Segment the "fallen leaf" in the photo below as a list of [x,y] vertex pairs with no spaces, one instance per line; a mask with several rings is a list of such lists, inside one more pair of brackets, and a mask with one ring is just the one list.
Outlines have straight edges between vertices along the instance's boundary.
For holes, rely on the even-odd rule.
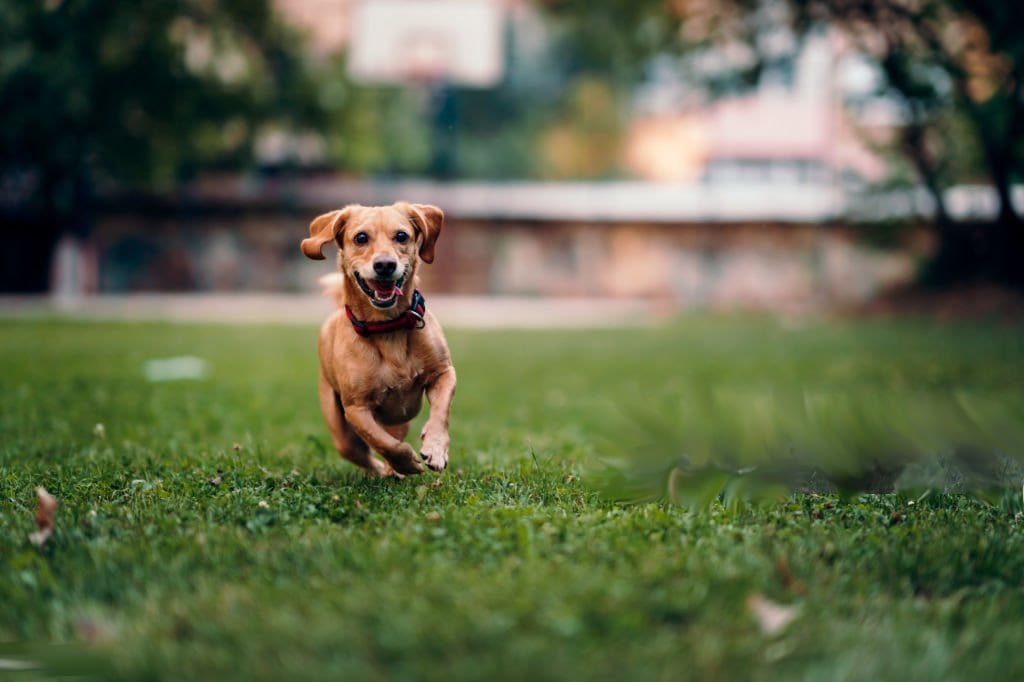
[[55,516],[60,503],[41,486],[36,489],[38,501],[36,516],[37,531],[29,535],[30,542],[37,547],[41,547],[53,533],[55,526]]
[[788,561],[785,557],[780,557],[776,562],[775,567],[776,573],[784,589],[795,594],[804,594],[806,591],[806,586],[797,578],[794,575]]
[[760,627],[763,633],[770,635],[778,633],[793,621],[797,616],[799,611],[797,607],[783,605],[773,602],[758,594],[752,594],[747,599],[746,604]]

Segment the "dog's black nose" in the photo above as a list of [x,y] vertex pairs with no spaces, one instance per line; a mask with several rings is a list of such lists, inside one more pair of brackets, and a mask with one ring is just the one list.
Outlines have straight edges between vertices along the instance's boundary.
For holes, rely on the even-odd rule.
[[386,257],[381,257],[374,260],[373,265],[374,272],[382,277],[392,276],[397,267],[397,262],[395,259]]

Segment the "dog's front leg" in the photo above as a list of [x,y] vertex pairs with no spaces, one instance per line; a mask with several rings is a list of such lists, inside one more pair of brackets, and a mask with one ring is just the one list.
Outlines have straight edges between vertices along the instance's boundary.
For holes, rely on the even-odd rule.
[[450,366],[435,378],[433,382],[426,387],[426,393],[430,406],[430,414],[421,433],[421,454],[428,467],[435,471],[440,471],[446,468],[448,462],[450,441],[449,432],[449,418],[452,399],[456,388],[456,376],[454,368]]
[[408,475],[422,473],[424,468],[412,447],[391,435],[375,420],[370,409],[362,406],[352,406],[346,405],[344,408],[347,421],[358,434],[367,444],[384,457],[399,474]]
[[374,476],[387,476],[393,473],[389,466],[372,456],[367,445],[358,435],[346,419],[342,411],[339,399],[333,388],[321,372],[319,380],[319,395],[323,414],[334,445],[342,457],[361,467]]

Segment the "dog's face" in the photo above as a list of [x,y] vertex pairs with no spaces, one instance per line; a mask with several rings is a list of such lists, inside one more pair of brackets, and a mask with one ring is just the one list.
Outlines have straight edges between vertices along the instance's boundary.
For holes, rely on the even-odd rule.
[[373,306],[384,309],[392,307],[403,293],[402,288],[413,272],[418,254],[418,245],[415,235],[416,231],[408,217],[393,208],[363,210],[349,220],[338,238],[341,242],[339,266],[343,273],[351,278]]
[[443,213],[434,206],[417,204],[397,203],[391,206],[379,207],[352,206],[320,216],[313,221],[310,227],[310,237],[302,242],[303,254],[314,259],[323,259],[322,248],[328,241],[335,240],[339,247],[339,269],[369,301],[375,308],[386,309],[395,305],[404,295],[406,284],[411,281],[419,260],[429,263],[433,261],[435,244],[443,221]]

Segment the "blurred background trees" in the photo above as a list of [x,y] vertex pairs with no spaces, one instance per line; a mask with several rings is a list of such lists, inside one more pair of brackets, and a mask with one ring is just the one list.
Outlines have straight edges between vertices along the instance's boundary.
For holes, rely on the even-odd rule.
[[302,42],[277,17],[269,0],[105,2],[101,0],[0,1],[0,198],[0,213],[5,241],[0,263],[0,290],[41,291],[48,287],[49,262],[58,232],[88,233],[98,187],[112,183],[137,188],[175,188],[207,168],[241,168],[251,163],[258,135],[268,126],[292,132],[322,122],[318,87],[303,67]]
[[[798,28],[833,25],[853,40],[857,48],[875,60],[884,75],[884,88],[901,102],[904,110],[903,125],[893,142],[911,163],[934,201],[939,247],[927,276],[936,283],[947,283],[980,275],[1020,286],[1024,281],[1024,225],[1012,200],[1012,183],[1021,175],[1024,156],[1024,34],[1018,28],[1024,24],[1024,4],[998,0],[791,0]],[[998,202],[995,221],[988,225],[958,225],[950,217],[942,192],[956,181],[984,181],[994,186]],[[963,158],[963,148],[975,149],[970,166],[957,168],[955,161]]]
[[[641,108],[674,92],[677,112],[703,111],[766,83],[792,88],[801,50],[821,35],[859,57],[873,76],[861,99],[886,100],[897,121],[885,139],[868,141],[899,159],[867,184],[922,186],[932,198],[937,249],[925,275],[931,283],[944,284],[984,279],[1019,285],[1024,281],[1024,228],[1012,201],[1013,183],[1021,176],[1024,103],[1020,83],[1024,46],[1021,5],[993,0],[608,0],[505,1],[504,75],[485,90],[452,83],[388,85],[357,82],[348,74],[345,44],[318,52],[307,34],[284,19],[281,0],[150,0],[140,3],[109,3],[96,0],[0,0],[0,214],[6,241],[0,261],[0,290],[45,291],[50,255],[58,233],[88,234],[97,196],[109,189],[187,193],[189,182],[209,171],[267,174],[320,171],[365,178],[424,176],[442,179],[543,180],[628,178],[637,171],[626,159]],[[965,182],[993,186],[997,203],[992,221],[960,223],[945,201],[946,189]],[[701,136],[677,136],[678,156],[700,156]],[[709,179],[713,168],[699,167],[692,179]],[[853,97],[836,96],[851,109],[863,105]]]

